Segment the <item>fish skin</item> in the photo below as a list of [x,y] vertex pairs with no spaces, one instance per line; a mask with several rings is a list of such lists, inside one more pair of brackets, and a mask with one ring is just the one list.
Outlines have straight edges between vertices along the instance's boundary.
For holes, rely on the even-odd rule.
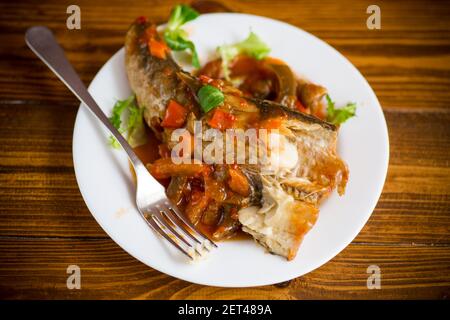
[[[258,109],[262,120],[273,118],[282,118],[286,119],[288,123],[297,122],[309,125],[318,125],[329,134],[337,133],[338,129],[335,125],[308,114],[302,113],[276,102],[268,100],[263,100],[255,98],[249,98],[242,95],[240,98],[245,100]],[[179,77],[191,90],[194,96],[203,85],[201,81],[197,78],[183,71],[177,73]],[[227,87],[224,91],[225,101],[230,101],[231,99],[226,98],[231,95],[226,93],[228,90],[233,91],[233,97],[240,93],[237,89]],[[236,111],[241,106],[236,105],[235,107]]]
[[[163,59],[156,58],[149,53],[148,44],[140,44],[139,39],[151,24],[147,23],[143,24],[137,23],[133,23],[127,33],[125,43],[125,61],[128,78],[131,88],[136,95],[137,99],[139,105],[144,107],[144,117],[148,125],[154,129],[154,124],[151,119],[156,117],[162,120],[164,117],[167,104],[172,98],[182,105],[194,105],[198,115],[198,102],[192,100],[196,98],[196,93],[202,84],[198,79],[183,71],[170,55]],[[258,107],[262,115],[267,118],[283,115],[291,119],[317,124],[329,130],[337,131],[336,126],[313,116],[298,112],[275,102],[271,101],[256,99],[247,99]],[[191,93],[187,92],[191,89]]]
[[160,59],[151,55],[147,43],[139,41],[144,35],[146,29],[152,25],[149,23],[140,23],[136,22],[131,25],[126,35],[125,42],[125,62],[127,74],[130,86],[132,90],[136,95],[138,105],[144,108],[144,118],[147,124],[156,132],[162,131],[158,125],[164,117],[167,105],[172,99],[183,105],[188,106],[193,104],[192,97],[187,91],[187,87],[179,78],[177,74],[181,69],[170,56],[169,53],[166,59]]
[[258,107],[262,116],[262,119],[269,118],[283,117],[291,120],[305,122],[312,124],[317,124],[321,126],[325,129],[332,131],[337,131],[337,127],[333,124],[322,120],[314,116],[294,110],[283,105],[272,101],[255,99],[248,99],[251,101]]
[[[340,195],[344,193],[345,188],[348,178],[348,169],[345,163],[336,155],[336,146],[338,135],[338,127],[331,123],[322,120],[314,116],[299,112],[273,101],[250,98],[242,96],[240,98],[247,100],[251,105],[259,110],[260,118],[262,120],[273,118],[283,118],[285,126],[292,130],[294,136],[302,136],[311,143],[324,144],[327,146],[326,150],[321,150],[320,154],[326,152],[326,157],[319,157],[331,164],[330,168],[336,169],[328,174],[331,184],[324,189],[323,195],[329,194],[331,190],[337,187]],[[179,72],[178,74],[194,94],[202,85],[201,81],[195,77],[185,72]],[[233,101],[227,98],[227,90],[233,91],[233,95],[237,93],[235,88],[224,88],[225,101]],[[250,174],[255,170],[253,166],[244,165],[242,169]],[[239,102],[233,107],[236,109],[240,108]],[[307,164],[308,168],[313,165],[310,160]],[[314,152],[310,153],[309,157],[305,155],[305,158],[311,158]],[[324,197],[321,195],[318,199],[322,200]],[[309,176],[309,178],[319,178]]]

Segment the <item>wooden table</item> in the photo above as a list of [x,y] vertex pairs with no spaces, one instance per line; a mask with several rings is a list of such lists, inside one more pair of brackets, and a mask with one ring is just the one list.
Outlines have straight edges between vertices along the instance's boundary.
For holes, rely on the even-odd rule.
[[[204,299],[213,298],[236,299],[308,299],[449,298],[450,291],[450,3],[441,1],[375,1],[381,7],[381,30],[369,30],[366,26],[366,9],[373,1],[253,1],[194,2],[201,11],[233,11],[272,17],[298,26],[328,42],[347,57],[366,77],[380,100],[388,124],[391,150],[388,176],[381,198],[370,220],[354,241],[334,259],[309,274],[280,285],[243,289],[226,289],[196,285],[173,278],[151,269],[130,256],[109,238],[92,217],[83,201],[76,183],[72,159],[72,131],[79,102],[31,52],[25,45],[23,38],[26,28],[33,25],[46,25],[53,29],[85,83],[89,83],[102,65],[122,46],[126,29],[135,16],[145,15],[158,22],[165,21],[174,1],[134,1],[131,6],[115,0],[75,1],[81,7],[81,30],[66,30],[66,9],[73,1],[2,1],[0,12],[0,202],[0,298],[15,299],[29,298],[134,299]],[[67,267],[72,264],[80,265],[82,275],[82,290],[67,290]],[[366,268],[374,264],[381,268],[381,289],[368,290]]]

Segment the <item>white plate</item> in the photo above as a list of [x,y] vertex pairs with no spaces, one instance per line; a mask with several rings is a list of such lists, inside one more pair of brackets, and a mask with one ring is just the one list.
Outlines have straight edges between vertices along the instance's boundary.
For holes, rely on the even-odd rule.
[[[339,106],[350,101],[358,103],[357,116],[341,126],[339,141],[339,153],[349,166],[350,176],[345,195],[341,198],[335,193],[322,205],[319,218],[315,226],[306,236],[295,259],[289,262],[283,258],[266,253],[264,249],[252,241],[231,241],[220,243],[218,249],[206,260],[196,263],[191,263],[159,237],[145,224],[135,208],[134,189],[125,152],[111,149],[107,142],[108,133],[84,107],[80,108],[76,120],[73,139],[73,154],[76,177],[83,197],[89,209],[97,221],[111,238],[130,254],[148,266],[175,277],[198,284],[228,287],[243,287],[265,285],[286,281],[307,273],[319,267],[331,259],[342,250],[355,238],[370,216],[380,196],[387,171],[389,152],[387,128],[381,107],[372,89],[355,67],[332,47],[308,33],[291,25],[266,18],[241,14],[204,14],[187,26],[203,64],[214,55],[217,46],[242,40],[253,30],[272,48],[271,56],[282,59],[299,75],[328,88],[331,96]],[[131,93],[128,83],[124,65],[124,49],[113,56],[102,68],[91,83],[89,90],[101,108],[109,115],[115,100],[125,98]]]

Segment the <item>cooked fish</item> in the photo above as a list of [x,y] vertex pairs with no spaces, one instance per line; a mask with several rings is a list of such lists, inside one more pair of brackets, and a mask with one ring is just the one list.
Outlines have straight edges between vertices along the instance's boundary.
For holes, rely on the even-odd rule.
[[295,256],[304,236],[314,224],[318,215],[318,206],[322,200],[326,198],[335,187],[343,195],[348,177],[348,170],[346,164],[336,155],[337,128],[332,125],[313,117],[296,112],[270,102],[264,101],[260,106],[262,113],[267,117],[272,117],[276,115],[283,115],[285,130],[285,143],[289,144],[294,147],[297,154],[282,154],[283,150],[278,151],[282,158],[293,158],[297,160],[269,174],[261,172],[263,185],[261,206],[253,206],[242,208],[239,212],[239,219],[245,232],[249,233],[260,243],[266,247],[272,252],[292,260]]
[[[263,127],[269,123],[276,122],[278,131],[270,131],[268,139],[270,147],[267,162],[254,165],[239,165],[239,169],[223,166],[214,166],[205,171],[202,165],[195,167],[177,167],[164,159],[149,168],[165,177],[174,177],[168,190],[178,204],[183,205],[183,193],[189,189],[191,202],[186,207],[187,214],[194,222],[217,226],[212,237],[219,239],[228,237],[240,227],[271,252],[291,260],[295,257],[304,235],[309,231],[317,220],[319,204],[336,188],[339,194],[343,195],[348,177],[347,165],[337,155],[336,146],[338,127],[307,114],[301,113],[275,102],[250,98],[227,83],[217,80],[216,84],[220,87],[225,97],[224,103],[216,109],[235,114],[237,128],[248,128],[250,123]],[[165,115],[167,106],[171,99],[189,108],[185,128],[192,131],[192,121],[201,120],[203,126],[208,127],[212,116],[211,112],[201,113],[195,95],[205,82],[183,71],[170,56],[159,58],[150,54],[150,45],[145,39],[149,24],[140,22],[132,25],[126,36],[126,68],[131,87],[135,93],[140,106],[144,108],[145,121],[165,142],[170,131],[161,127],[161,122]],[[195,173],[195,177],[203,176],[204,182],[199,186],[197,180],[190,181],[186,176]],[[310,102],[326,91],[317,90]],[[240,183],[230,183],[233,174]],[[245,186],[244,192],[238,188]]]
[[193,107],[192,95],[188,94],[186,85],[181,81],[177,75],[181,70],[179,66],[169,57],[166,59],[160,59],[150,55],[147,40],[146,42],[147,35],[146,31],[153,26],[143,21],[137,21],[132,24],[127,33],[125,41],[125,62],[128,79],[132,90],[136,95],[138,105],[144,108],[144,118],[149,127],[159,135],[162,130],[160,124],[164,116],[169,101],[173,99],[184,105]]

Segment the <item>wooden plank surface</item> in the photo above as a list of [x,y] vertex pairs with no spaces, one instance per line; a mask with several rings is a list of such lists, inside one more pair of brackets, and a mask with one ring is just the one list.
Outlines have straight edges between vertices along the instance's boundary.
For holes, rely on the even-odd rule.
[[[225,289],[195,285],[167,276],[147,267],[130,256],[108,238],[89,213],[78,190],[73,169],[71,140],[78,102],[33,55],[26,47],[23,40],[24,31],[31,25],[42,24],[52,27],[84,81],[88,83],[106,60],[122,46],[124,34],[130,21],[141,14],[159,22],[165,21],[174,1],[134,1],[126,6],[120,1],[77,1],[82,11],[82,31],[68,31],[65,26],[67,1],[1,1],[0,20],[0,202],[0,298],[14,299],[19,298],[133,298],[140,299],[173,298],[203,299],[210,298],[242,299],[251,298],[294,299],[328,298],[448,298],[450,291],[450,2],[404,1],[377,2],[382,11],[382,30],[367,30],[366,23],[368,1],[249,1],[193,2],[200,10],[213,10],[242,12],[272,17],[300,27],[327,41],[347,57],[365,76],[375,91],[383,107],[388,125],[391,151],[388,177],[380,200],[370,220],[355,240],[340,254],[322,267],[304,276],[282,285],[243,289]],[[82,268],[83,276],[82,290],[67,290],[66,285],[66,269],[69,264],[77,264]],[[382,271],[382,290],[368,290],[366,268],[372,264],[379,265]]]

